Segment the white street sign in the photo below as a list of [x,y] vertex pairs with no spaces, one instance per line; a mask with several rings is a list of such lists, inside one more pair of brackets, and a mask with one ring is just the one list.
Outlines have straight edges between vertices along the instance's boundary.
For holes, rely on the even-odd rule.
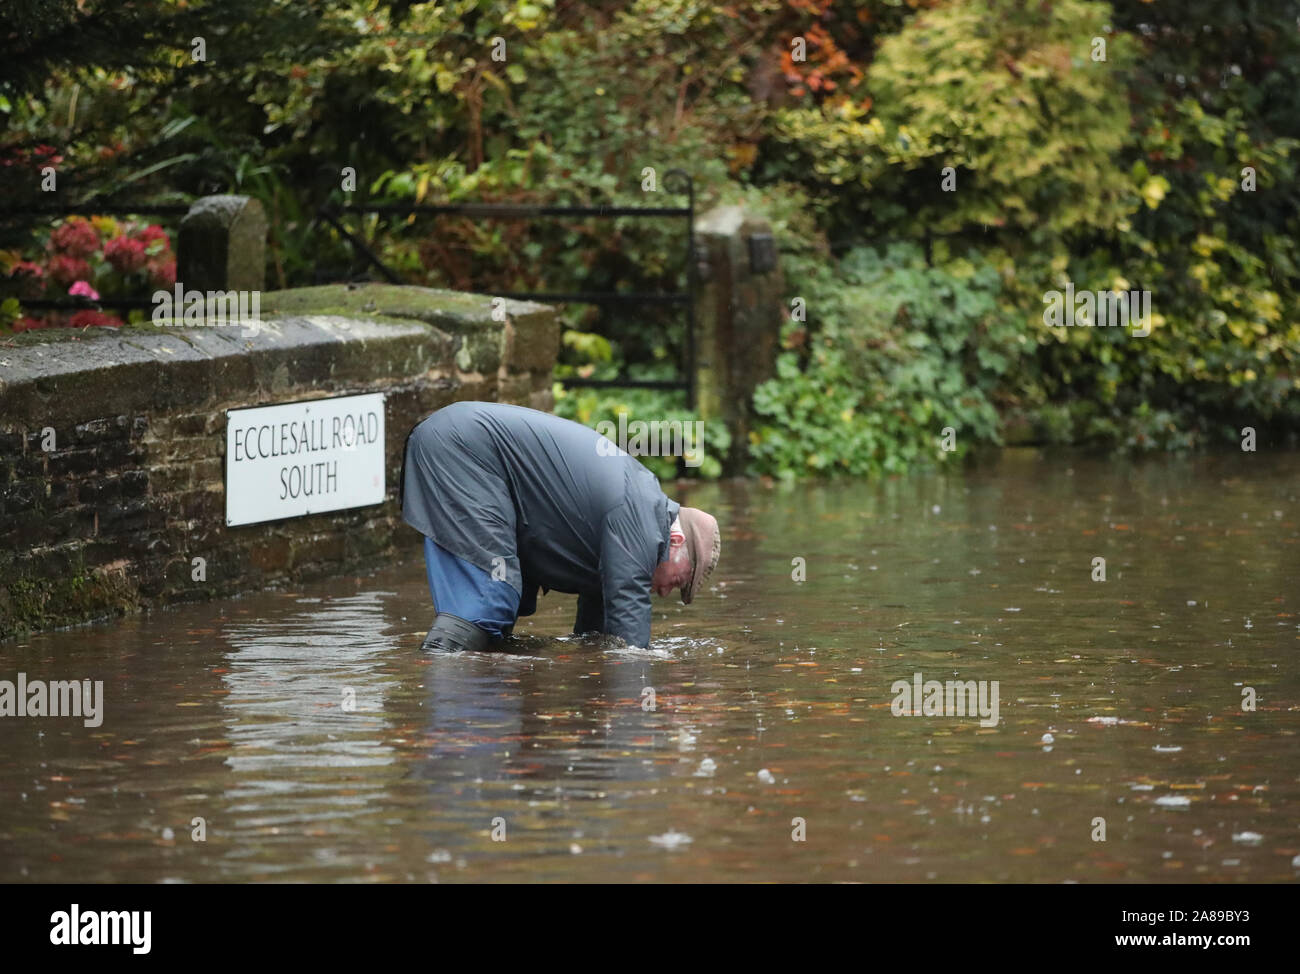
[[383,503],[385,492],[384,394],[368,394],[227,410],[226,477],[226,514],[228,526],[243,525]]

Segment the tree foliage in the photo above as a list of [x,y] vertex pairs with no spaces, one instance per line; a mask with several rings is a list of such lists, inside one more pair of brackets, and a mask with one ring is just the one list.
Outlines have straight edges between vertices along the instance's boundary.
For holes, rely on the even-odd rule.
[[[652,204],[678,202],[664,176],[676,167],[694,176],[700,206],[737,201],[766,212],[776,228],[791,294],[806,298],[809,321],[790,324],[777,376],[755,399],[765,421],[751,446],[756,470],[781,474],[889,472],[947,456],[935,447],[942,426],[960,428],[959,445],[1032,437],[1143,448],[1220,442],[1247,425],[1284,432],[1297,426],[1297,135],[1300,131],[1300,3],[1295,0],[1187,0],[1183,3],[1003,0],[504,0],[49,0],[11,0],[0,14],[0,206],[38,201],[41,166],[56,165],[64,199],[171,199],[230,190],[258,195],[272,216],[271,279],[280,287],[367,273],[344,240],[314,217],[322,203],[445,201]],[[350,222],[371,247],[412,282],[484,290],[673,289],[685,283],[679,226],[642,220],[497,222],[369,217]],[[620,314],[572,304],[563,309],[567,333],[605,338],[611,354],[593,358],[593,341],[574,338],[563,352],[564,369],[666,376],[681,355],[681,322],[652,309]],[[1069,283],[1078,290],[1151,292],[1153,334],[1138,339],[1123,329],[1054,328],[1043,322],[1044,295]],[[51,228],[28,235],[10,222],[0,243],[15,267]],[[564,406],[606,419],[625,401],[583,394]],[[343,170],[356,171],[356,190],[344,189]]]

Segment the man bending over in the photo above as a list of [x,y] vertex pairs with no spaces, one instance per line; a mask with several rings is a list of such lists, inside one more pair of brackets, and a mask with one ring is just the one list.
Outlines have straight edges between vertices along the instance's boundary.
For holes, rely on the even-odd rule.
[[402,478],[402,518],[423,535],[427,574],[436,615],[422,649],[480,650],[492,639],[509,635],[517,618],[535,613],[538,589],[578,594],[575,633],[604,632],[637,647],[649,647],[652,591],[663,597],[680,588],[682,601],[689,605],[717,564],[721,543],[717,521],[704,511],[682,506],[664,496],[654,475],[632,456],[603,444],[600,433],[574,422],[527,408],[496,403],[462,402],[444,407],[416,426],[407,439]]

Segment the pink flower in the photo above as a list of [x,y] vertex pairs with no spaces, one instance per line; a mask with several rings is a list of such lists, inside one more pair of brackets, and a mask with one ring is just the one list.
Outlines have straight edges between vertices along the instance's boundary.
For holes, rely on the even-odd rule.
[[70,217],[51,233],[49,245],[52,252],[65,254],[75,258],[89,257],[97,251],[100,245],[99,234],[88,220],[78,217]]
[[133,239],[124,236],[108,241],[104,247],[104,258],[118,271],[123,274],[128,274],[143,268],[146,262],[145,244],[139,240]]
[[137,239],[144,243],[146,248],[155,241],[162,241],[164,250],[170,249],[170,240],[168,235],[159,225],[153,224],[147,226],[137,234]]
[[79,280],[71,285],[68,291],[70,295],[87,297],[98,302],[100,296],[87,281]]
[[39,170],[46,166],[57,166],[63,161],[63,156],[56,154],[55,149],[47,145],[40,145],[28,152],[16,147],[4,149],[8,154],[0,158],[0,166],[11,167],[15,165],[29,165]]
[[148,270],[151,284],[156,288],[170,288],[176,283],[176,260],[155,260],[148,263]]
[[78,257],[58,255],[50,259],[47,272],[49,277],[55,284],[69,286],[75,282],[89,279],[92,275],[92,270],[88,262]]

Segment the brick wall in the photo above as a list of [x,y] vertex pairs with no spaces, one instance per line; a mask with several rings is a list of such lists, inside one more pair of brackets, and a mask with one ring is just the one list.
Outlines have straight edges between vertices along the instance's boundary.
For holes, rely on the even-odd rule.
[[[264,329],[136,327],[22,334],[0,352],[0,637],[176,602],[208,598],[375,565],[416,540],[399,518],[398,481],[405,435],[416,422],[450,402],[471,399],[503,401],[551,409],[551,373],[560,340],[553,310],[536,304],[504,302],[506,321],[493,320],[491,297],[371,284],[273,292],[263,295]],[[385,393],[387,501],[381,506],[227,529],[224,492],[225,409],[374,391]],[[206,580],[194,581],[193,558],[204,558]]]

